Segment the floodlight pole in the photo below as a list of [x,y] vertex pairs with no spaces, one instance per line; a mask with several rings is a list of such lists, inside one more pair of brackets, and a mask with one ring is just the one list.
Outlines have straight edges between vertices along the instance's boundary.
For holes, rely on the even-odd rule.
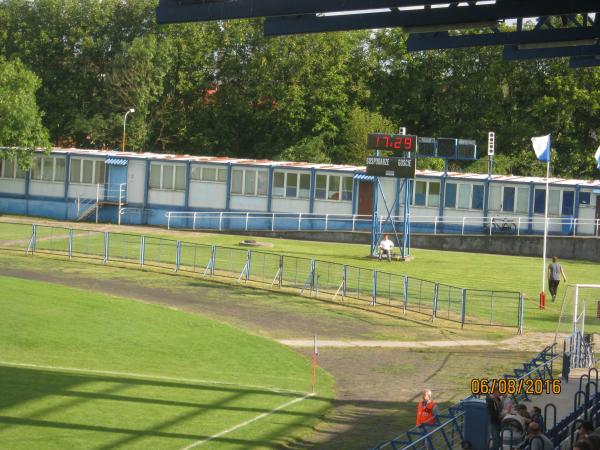
[[126,151],[125,150],[126,136],[126,122],[128,114],[136,112],[134,108],[131,108],[125,113],[124,118],[123,127],[122,146],[122,152]]

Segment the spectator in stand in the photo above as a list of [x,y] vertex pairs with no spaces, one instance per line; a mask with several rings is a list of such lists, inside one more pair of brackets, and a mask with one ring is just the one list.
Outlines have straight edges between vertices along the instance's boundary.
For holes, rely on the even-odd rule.
[[437,404],[432,401],[432,391],[426,388],[423,392],[423,396],[421,401],[419,401],[417,408],[416,426],[429,425],[433,425],[437,423],[436,415],[438,414]]
[[589,443],[585,441],[577,441],[573,447],[573,450],[591,450],[591,447]]
[[589,434],[587,438],[586,437],[586,441],[590,446],[592,450],[600,450],[600,436],[598,436],[594,434]]
[[541,409],[537,406],[533,406],[532,408],[531,415],[531,421],[540,425],[540,429],[541,429],[543,433],[545,430],[545,425],[544,420]]
[[527,409],[526,405],[520,403],[517,407],[517,414],[518,414],[525,419],[525,423],[528,424],[531,422],[531,417]]
[[390,239],[389,241],[388,235],[384,235],[384,239],[380,242],[379,260],[381,260],[382,256],[385,255],[387,256],[389,262],[391,262],[394,244]]
[[551,440],[541,432],[540,425],[534,422],[531,422],[528,427],[528,434],[524,443],[525,447],[528,446],[530,450],[553,450],[554,446]]
[[496,385],[492,394],[486,396],[486,405],[489,421],[489,428],[491,441],[491,450],[497,450],[500,448],[500,436],[502,416],[502,400],[499,394],[498,386]]

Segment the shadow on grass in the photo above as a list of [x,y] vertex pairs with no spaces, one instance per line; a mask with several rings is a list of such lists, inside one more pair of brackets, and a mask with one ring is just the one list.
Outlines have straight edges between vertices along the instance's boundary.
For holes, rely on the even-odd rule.
[[[18,426],[77,432],[92,432],[115,435],[101,437],[94,448],[106,449],[129,445],[143,438],[181,439],[194,442],[209,439],[213,441],[253,447],[278,448],[268,437],[255,440],[232,438],[225,435],[214,438],[194,431],[202,427],[204,415],[211,414],[209,421],[218,423],[222,420],[222,430],[238,423],[239,419],[228,419],[227,414],[233,412],[247,413],[244,420],[254,418],[264,414],[283,417],[275,422],[296,427],[310,419],[316,420],[321,417],[320,411],[313,413],[284,409],[273,411],[276,407],[302,397],[299,393],[280,392],[227,385],[219,385],[133,378],[126,376],[108,376],[84,374],[0,365],[0,384],[2,391],[0,398],[0,427],[5,430],[9,427]],[[145,408],[152,406],[180,408],[157,423],[150,413],[146,425],[128,426],[129,413],[134,416],[142,411],[142,418],[147,412]],[[122,426],[106,426],[102,424],[102,412],[108,414],[126,411],[122,418]],[[144,392],[145,387],[170,389],[162,393],[162,398],[156,398],[156,391],[152,389]],[[135,395],[122,393],[134,388],[143,395]],[[68,411],[75,406],[79,407],[78,413]],[[26,407],[29,412],[13,412]],[[107,437],[112,441],[108,444],[101,444]],[[89,389],[90,384],[94,384],[94,391],[85,390]],[[331,399],[316,398],[327,403]],[[183,425],[191,432],[181,431]],[[132,408],[128,414],[124,406]]]

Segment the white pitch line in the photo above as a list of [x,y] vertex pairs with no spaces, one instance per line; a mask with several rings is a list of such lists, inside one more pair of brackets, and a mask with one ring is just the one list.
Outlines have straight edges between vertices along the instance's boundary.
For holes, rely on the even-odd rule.
[[275,408],[268,412],[263,413],[255,417],[209,437],[201,441],[196,442],[180,450],[189,450],[196,447],[200,446],[210,441],[237,430],[272,414],[291,405],[302,401],[309,397],[314,396],[314,393],[309,393],[301,397],[297,398],[279,406]]
[[65,367],[59,366],[19,363],[0,360],[0,365],[18,367],[63,371],[101,375],[125,376],[153,381],[161,381],[178,382],[202,385],[200,384],[218,385],[263,390],[268,392],[296,394],[299,395],[305,394],[305,392],[276,388],[258,385],[251,385],[211,380],[193,379],[164,376],[149,374],[144,374],[128,372],[88,369]]

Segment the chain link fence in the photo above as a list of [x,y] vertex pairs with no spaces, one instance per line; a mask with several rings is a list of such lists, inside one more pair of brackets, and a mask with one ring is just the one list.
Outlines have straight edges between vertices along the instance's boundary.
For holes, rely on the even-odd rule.
[[238,282],[254,282],[296,290],[303,294],[326,297],[341,301],[352,299],[375,306],[383,305],[427,316],[432,320],[441,319],[472,325],[514,327],[521,333],[523,325],[523,296],[518,292],[469,289],[398,274],[313,259],[290,256],[260,251],[186,242],[158,237],[38,225],[11,224],[2,222],[0,226],[0,247],[25,250],[29,253],[41,252],[70,257],[74,256],[101,259],[105,263],[121,261],[186,272],[237,279]]

